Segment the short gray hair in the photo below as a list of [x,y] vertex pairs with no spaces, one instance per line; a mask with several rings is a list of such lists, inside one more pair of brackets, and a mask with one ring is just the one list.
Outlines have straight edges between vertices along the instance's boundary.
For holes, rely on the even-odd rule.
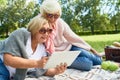
[[45,13],[49,13],[53,14],[58,12],[61,17],[62,12],[61,7],[59,3],[59,2],[56,1],[58,0],[44,0],[41,6],[40,7],[40,12],[43,17],[45,14]]

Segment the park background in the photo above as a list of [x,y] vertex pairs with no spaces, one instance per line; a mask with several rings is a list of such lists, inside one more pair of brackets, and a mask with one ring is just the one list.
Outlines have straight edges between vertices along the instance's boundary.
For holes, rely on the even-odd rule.
[[[112,45],[113,42],[116,41],[120,41],[120,4],[120,0],[57,0],[60,2],[62,9],[62,15],[61,17],[66,21],[73,31],[85,40],[92,46],[97,50],[100,52],[104,51],[105,46]],[[30,19],[39,14],[40,8],[40,6],[43,1],[44,0],[0,0],[0,39],[3,39],[8,37],[11,32],[17,29],[22,27],[26,27],[27,23],[31,20]]]

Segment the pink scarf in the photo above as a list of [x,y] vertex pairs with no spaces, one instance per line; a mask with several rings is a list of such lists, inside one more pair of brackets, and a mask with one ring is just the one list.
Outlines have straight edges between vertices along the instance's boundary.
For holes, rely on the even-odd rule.
[[55,51],[54,42],[53,42],[56,35],[56,24],[50,24],[50,26],[51,26],[53,30],[46,42],[45,44],[46,48],[46,51],[50,54],[51,54]]

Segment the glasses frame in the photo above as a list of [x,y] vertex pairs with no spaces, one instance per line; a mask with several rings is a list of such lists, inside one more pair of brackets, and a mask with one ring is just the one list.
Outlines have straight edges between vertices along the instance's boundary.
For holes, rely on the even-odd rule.
[[60,15],[56,14],[54,14],[46,13],[47,18],[53,18],[54,17],[56,19],[60,17]]
[[54,29],[48,28],[49,29],[41,28],[39,31],[40,34],[46,34],[46,32],[49,34],[51,34],[53,30]]

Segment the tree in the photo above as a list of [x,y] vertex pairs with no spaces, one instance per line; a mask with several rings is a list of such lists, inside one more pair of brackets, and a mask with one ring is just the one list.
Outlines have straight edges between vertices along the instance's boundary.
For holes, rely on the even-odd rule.
[[118,29],[120,29],[120,13],[118,13],[112,17],[111,20],[111,25],[113,25],[115,31],[118,32]]
[[77,4],[75,7],[75,12],[76,18],[78,21],[80,26],[81,25],[84,32],[84,30],[87,31],[85,30],[89,31],[89,29],[92,33],[93,35],[94,33],[95,27],[95,23],[99,16],[100,9],[98,8],[100,1],[101,0],[76,0],[76,4]]
[[11,32],[16,29],[22,27],[26,27],[27,24],[34,15],[38,13],[35,13],[35,11],[39,9],[37,5],[36,7],[37,4],[33,1],[32,1],[27,4],[26,5],[26,0],[9,0],[7,4],[7,7],[5,8],[4,9],[1,13],[0,15],[1,17],[1,28],[2,32],[5,32],[7,37],[9,34],[9,32]]
[[3,31],[2,31],[4,27],[4,26],[1,25],[4,23],[4,18],[3,18],[5,10],[7,7],[7,0],[0,0],[0,37],[2,33],[3,35]]

